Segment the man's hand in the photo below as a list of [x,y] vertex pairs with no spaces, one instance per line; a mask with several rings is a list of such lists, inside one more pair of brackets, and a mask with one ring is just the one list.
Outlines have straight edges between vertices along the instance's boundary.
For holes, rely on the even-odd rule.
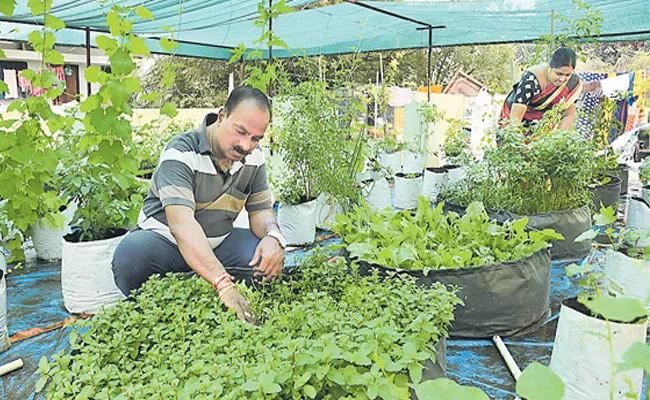
[[255,277],[261,276],[265,276],[264,281],[266,282],[273,279],[281,272],[284,262],[285,257],[284,250],[279,243],[278,240],[270,236],[265,236],[260,242],[257,247],[253,258],[249,264],[249,266],[254,266],[259,262],[258,266],[253,268]]
[[237,317],[242,321],[256,325],[260,324],[254,317],[249,305],[242,295],[238,291],[236,287],[234,287],[226,291],[222,294],[221,299],[227,308],[232,309],[236,312]]

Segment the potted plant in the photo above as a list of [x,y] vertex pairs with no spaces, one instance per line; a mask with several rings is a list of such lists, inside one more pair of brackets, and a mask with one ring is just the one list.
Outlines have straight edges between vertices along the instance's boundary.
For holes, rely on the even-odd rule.
[[413,209],[417,207],[418,203],[418,198],[422,192],[422,173],[399,173],[395,175],[395,195],[394,204],[396,208],[403,209]]
[[650,244],[647,240],[650,236],[650,228],[615,227],[616,217],[616,211],[611,207],[602,207],[599,214],[594,217],[594,227],[581,235],[575,241],[584,241],[598,238],[605,235],[607,244],[611,246],[606,253],[603,269],[604,277],[610,282],[614,283],[617,289],[624,296],[638,299],[645,304],[649,301],[650,289]]
[[567,240],[554,242],[550,252],[554,259],[577,259],[587,254],[592,249],[588,243],[575,243],[574,239],[592,226],[589,206],[593,196],[588,186],[592,181],[594,165],[593,146],[591,142],[575,131],[564,131],[557,128],[552,115],[546,116],[542,123],[534,127],[531,134],[525,136],[523,127],[511,124],[497,130],[498,145],[484,148],[484,159],[471,166],[465,178],[454,187],[444,189],[440,196],[446,203],[446,207],[461,212],[463,208],[473,201],[481,201],[493,217],[501,221],[528,216],[528,227],[536,229],[550,228],[564,236]]
[[347,101],[345,110],[338,106],[348,94],[329,90],[326,82],[306,81],[297,85],[287,84],[280,86],[280,93],[274,100],[274,117],[270,129],[273,150],[277,152],[283,161],[283,168],[271,168],[271,181],[280,203],[278,209],[278,223],[289,244],[307,244],[313,242],[315,235],[315,222],[316,200],[321,193],[326,193],[336,200],[344,210],[352,203],[356,202],[359,194],[355,187],[357,173],[363,165],[361,155],[364,142],[350,130],[352,115],[357,109],[355,103]]
[[[178,274],[146,282],[133,302],[122,302],[97,317],[76,323],[70,348],[39,363],[40,378],[35,389],[49,399],[58,397],[77,398],[91,386],[94,396],[146,398],[163,390],[176,398],[265,399],[367,398],[372,397],[409,398],[410,386],[445,376],[445,336],[458,300],[454,290],[437,283],[426,290],[418,286],[412,278],[385,279],[378,276],[361,277],[349,271],[343,259],[327,262],[331,255],[326,251],[315,251],[314,255],[305,258],[292,273],[270,283],[261,291],[238,284],[238,289],[249,302],[259,325],[247,324],[238,320],[233,313],[222,311],[213,288],[203,280]],[[130,325],[140,333],[131,340],[119,340]],[[177,361],[184,358],[192,359],[188,364]],[[194,340],[186,340],[190,331]],[[112,373],[116,368],[124,373]]]
[[622,181],[620,177],[609,173],[618,167],[617,155],[612,152],[610,147],[602,150],[594,149],[598,152],[594,158],[594,165],[592,182],[589,186],[592,193],[592,211],[597,212],[602,206],[606,207],[613,206],[617,209],[621,192]]
[[133,129],[130,122],[132,111],[129,102],[133,95],[142,91],[137,78],[130,76],[136,67],[131,55],[149,53],[145,46],[141,45],[131,33],[133,9],[113,7],[107,18],[113,25],[110,32],[117,37],[99,36],[97,43],[111,61],[111,72],[102,71],[97,67],[90,67],[85,70],[86,81],[100,84],[99,90],[79,103],[79,122],[66,138],[72,149],[70,153],[74,156],[65,161],[62,188],[65,197],[77,202],[77,208],[71,224],[77,229],[64,237],[61,275],[64,304],[70,313],[96,313],[105,305],[112,305],[123,296],[114,283],[111,265],[113,251],[128,229],[133,227],[147,189],[146,183],[137,181],[135,175],[140,166],[137,147],[133,139]]
[[[594,265],[571,265],[566,268],[567,276],[579,276],[582,289],[577,297],[564,300],[561,307],[554,345],[549,367],[562,379],[566,387],[566,397],[577,400],[638,398],[641,392],[643,379],[643,368],[636,367],[619,374],[616,363],[622,362],[626,351],[636,342],[645,342],[648,312],[649,286],[645,285],[646,292],[641,300],[637,297],[630,297],[625,291],[630,288],[624,286],[622,296],[619,292],[619,286],[611,283],[607,276],[614,270],[629,269],[632,265],[619,262],[619,250],[609,250],[607,256],[609,260],[617,260],[615,265],[605,266],[605,272],[599,272]],[[615,212],[610,208],[595,217],[597,225],[606,225],[615,221]],[[595,229],[584,233],[578,240],[587,240],[595,237],[601,230]],[[605,232],[613,239],[614,228],[608,227]],[[615,272],[613,277],[618,280],[622,275]]]
[[427,287],[434,282],[460,287],[459,296],[465,305],[456,310],[450,333],[452,337],[490,337],[496,334],[507,336],[533,329],[546,321],[549,312],[550,270],[549,240],[562,238],[551,230],[527,232],[527,218],[502,224],[490,220],[481,203],[472,203],[462,218],[454,213],[443,213],[443,203],[433,209],[427,199],[420,197],[416,211],[405,210],[395,212],[391,210],[373,211],[366,206],[359,206],[351,213],[339,216],[333,229],[341,237],[346,256],[359,264],[361,273],[370,275],[375,268],[381,275],[407,275],[415,277],[422,286]]
[[448,118],[449,126],[444,143],[441,149],[443,155],[444,165],[447,171],[446,178],[443,185],[447,187],[452,187],[457,183],[463,179],[473,159],[469,145],[469,138],[464,129],[464,124],[462,120],[452,118]]

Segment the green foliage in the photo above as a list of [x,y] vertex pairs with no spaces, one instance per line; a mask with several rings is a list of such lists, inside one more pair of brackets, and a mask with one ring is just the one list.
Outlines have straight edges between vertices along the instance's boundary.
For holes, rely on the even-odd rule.
[[[637,298],[618,297],[621,293],[620,287],[609,280],[601,270],[595,265],[587,264],[579,266],[574,264],[566,268],[567,277],[580,276],[579,284],[582,289],[578,296],[578,301],[583,304],[595,315],[599,315],[606,319],[624,322],[629,322],[647,315],[647,312],[642,302]],[[639,247],[640,240],[650,238],[650,230],[637,231],[626,228],[615,228],[616,212],[612,207],[601,207],[600,213],[594,216],[594,226],[576,238],[576,242],[591,240],[603,234],[608,238],[614,251],[624,251],[630,257],[640,259],[650,260],[650,247]]]
[[446,139],[441,149],[444,155],[445,163],[449,165],[470,165],[472,160],[472,156],[467,137],[463,129],[464,123],[461,119],[450,118],[446,120],[450,124],[446,134]]
[[270,129],[271,149],[279,152],[284,162],[284,169],[272,168],[271,179],[274,187],[280,191],[279,200],[288,204],[297,204],[301,199],[308,200],[314,199],[321,193],[326,192],[347,208],[345,202],[354,202],[358,194],[354,189],[356,173],[362,164],[360,156],[364,143],[364,137],[353,131],[350,124],[356,112],[363,109],[361,102],[353,97],[344,89],[330,90],[326,82],[308,81],[295,85],[288,83],[279,86],[280,92],[273,102],[273,120]]
[[161,153],[164,147],[169,141],[172,138],[178,134],[196,129],[196,125],[191,122],[187,121],[180,122],[173,119],[166,127],[162,126],[161,120],[154,120],[134,129],[134,140],[138,153],[138,158],[140,161],[138,175],[151,174],[157,165]]
[[528,218],[507,222],[502,225],[490,220],[482,205],[478,203],[471,203],[465,215],[461,217],[454,213],[444,214],[441,203],[434,210],[422,195],[418,201],[418,208],[413,216],[410,211],[394,212],[390,210],[373,211],[365,204],[355,208],[353,214],[337,215],[333,230],[341,236],[344,246],[353,258],[386,267],[410,270],[422,270],[425,275],[431,270],[475,267],[524,258],[539,250],[549,246],[548,241],[562,239],[562,236],[549,229],[538,232],[526,230]]
[[76,323],[70,338],[72,353],[55,355],[51,361],[42,358],[38,371],[42,376],[36,389],[46,389],[46,399],[78,398],[90,393],[95,398],[226,399],[409,399],[409,382],[420,383],[424,363],[435,358],[434,344],[445,335],[453,316],[454,306],[460,302],[455,294],[440,284],[421,289],[412,278],[405,277],[383,280],[377,276],[365,277],[350,274],[343,260],[328,264],[329,252],[319,251],[305,261],[290,277],[275,281],[255,292],[243,286],[238,287],[250,303],[255,314],[264,324],[257,326],[241,322],[220,303],[213,288],[201,278],[184,279],[177,275],[148,280],[134,302],[122,302],[90,320]]
[[529,400],[563,400],[565,392],[565,386],[559,377],[549,368],[541,364],[534,362],[526,367],[522,374],[517,381],[516,388],[517,394]]
[[[63,193],[79,203],[72,223],[82,227],[81,241],[104,239],[107,233],[118,228],[126,228],[134,224],[146,191],[145,186],[134,178],[140,166],[138,149],[133,139],[133,131],[130,121],[132,110],[128,103],[133,95],[141,92],[140,83],[131,74],[136,67],[131,54],[143,52],[131,31],[136,8],[114,6],[108,14],[106,23],[114,37],[98,36],[97,43],[109,58],[111,65],[110,74],[91,67],[85,73],[88,80],[100,84],[100,90],[79,103],[80,123],[66,133],[67,151],[70,156],[64,163]],[[140,9],[138,15],[147,13]]]
[[480,162],[472,165],[463,181],[458,183],[455,187],[444,190],[441,196],[446,200],[465,206],[472,201],[481,201],[487,208],[506,210],[525,215],[554,211],[577,209],[590,204],[593,195],[588,187],[596,175],[594,145],[576,131],[564,131],[557,128],[559,112],[547,112],[541,122],[534,127],[531,135],[524,135],[524,127],[512,124],[497,130],[498,145],[484,148],[484,159]]
[[641,181],[644,186],[649,185],[650,185],[650,157],[645,157],[647,158],[644,158],[642,163],[640,167],[639,168],[639,177]]
[[[50,70],[35,71],[27,69],[20,74],[29,79],[34,87],[46,89],[44,93],[40,96],[15,101],[8,107],[7,112],[16,111],[22,116],[17,120],[0,118],[0,198],[6,201],[0,205],[0,210],[5,220],[0,226],[0,240],[11,253],[10,262],[23,260],[22,241],[28,234],[27,229],[41,217],[52,228],[63,228],[64,218],[58,209],[67,203],[59,196],[59,183],[56,170],[62,154],[55,144],[54,138],[61,130],[73,123],[69,118],[55,114],[48,102],[63,93],[63,83]],[[52,1],[30,1],[28,5],[34,15],[45,13],[46,26],[40,31],[32,31],[28,37],[29,42],[40,55],[43,63],[62,64],[63,58],[54,48],[55,37],[50,28],[61,29],[61,21],[48,14]],[[2,6],[2,13],[12,13],[15,5],[12,1]]]

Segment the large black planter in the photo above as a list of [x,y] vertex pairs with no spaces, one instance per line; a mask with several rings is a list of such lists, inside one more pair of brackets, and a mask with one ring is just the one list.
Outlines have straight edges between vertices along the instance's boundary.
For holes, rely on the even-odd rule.
[[607,176],[612,179],[606,184],[591,188],[592,196],[592,211],[599,212],[601,206],[608,207],[613,206],[616,210],[620,199],[621,187],[621,178],[609,175]]
[[550,277],[550,254],[548,249],[542,249],[523,259],[483,266],[458,269],[428,271],[428,276],[419,270],[399,270],[371,264],[359,260],[359,274],[368,275],[375,269],[385,276],[391,273],[406,274],[415,277],[418,283],[426,287],[436,282],[459,287],[458,297],[464,302],[464,306],[458,306],[454,312],[454,319],[449,332],[450,337],[463,338],[489,338],[494,335],[512,336],[533,331],[546,322],[549,315]]

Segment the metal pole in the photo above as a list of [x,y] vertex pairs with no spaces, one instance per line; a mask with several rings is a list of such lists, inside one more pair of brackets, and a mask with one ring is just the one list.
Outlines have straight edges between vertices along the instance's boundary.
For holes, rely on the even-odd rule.
[[555,47],[555,32],[554,34],[555,28],[555,15],[554,8],[551,12],[551,30],[550,51],[553,52]]
[[432,28],[429,28],[428,49],[428,57],[427,80],[427,102],[430,102],[431,96],[431,75],[432,53]]
[[[269,24],[269,30],[270,32],[269,39],[272,40],[273,20],[272,15],[271,9],[272,10],[273,1],[269,0],[269,12],[271,16],[270,15]],[[269,44],[269,66],[273,64],[272,46],[273,45]],[[269,83],[268,91],[268,95],[271,96],[272,94],[272,89],[273,83],[271,80]]]
[[[91,55],[90,34],[90,28],[86,26],[85,30],[86,42],[86,68],[90,67],[91,65]],[[91,83],[87,81],[87,96],[91,96]]]

